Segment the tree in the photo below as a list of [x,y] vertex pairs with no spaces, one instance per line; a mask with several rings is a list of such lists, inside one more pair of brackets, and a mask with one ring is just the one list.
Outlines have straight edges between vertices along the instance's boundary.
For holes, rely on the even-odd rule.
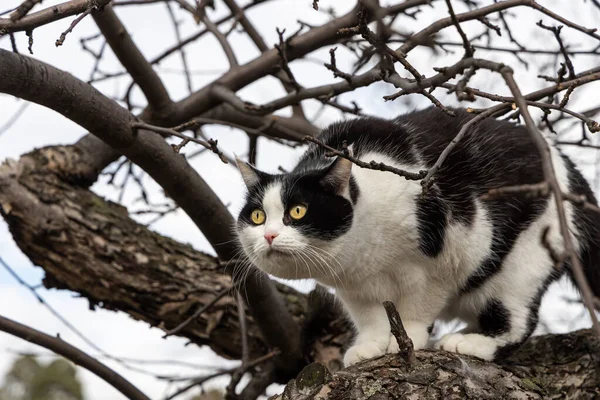
[[[271,382],[288,383],[280,398],[387,398],[414,395],[433,398],[563,397],[596,398],[600,381],[596,368],[599,340],[591,330],[537,337],[506,363],[498,365],[452,354],[429,351],[413,353],[398,324],[398,339],[403,342],[403,356],[391,355],[341,371],[340,354],[353,333],[326,293],[316,289],[308,296],[275,282],[252,268],[236,275],[237,251],[230,232],[233,216],[189,161],[203,153],[232,162],[216,141],[207,138],[203,129],[209,125],[226,125],[245,132],[249,136],[248,159],[256,161],[258,137],[286,146],[313,140],[319,128],[307,118],[306,109],[317,100],[324,109],[359,115],[362,108],[344,97],[378,81],[388,94],[384,100],[399,101],[415,94],[452,115],[444,104],[474,102],[470,109],[476,116],[456,137],[457,142],[475,124],[487,117],[523,120],[543,156],[546,147],[539,130],[568,132],[556,138],[566,146],[594,147],[587,134],[600,130],[593,118],[600,112],[600,105],[585,103],[582,111],[572,111],[570,98],[589,94],[592,83],[600,79],[600,70],[593,60],[575,68],[574,56],[595,58],[600,50],[597,31],[570,20],[532,0],[510,0],[499,2],[408,0],[385,6],[376,1],[361,0],[349,11],[318,27],[302,21],[297,32],[278,30],[278,43],[271,49],[248,15],[278,2],[252,1],[242,6],[233,0],[188,2],[184,0],[164,1],[177,34],[177,43],[150,61],[142,54],[114,9],[143,6],[156,0],[73,0],[33,12],[40,1],[27,0],[0,21],[0,30],[11,39],[12,51],[0,50],[0,91],[50,108],[91,132],[73,145],[40,148],[0,166],[0,210],[19,248],[45,271],[44,286],[74,291],[89,299],[91,305],[117,310],[199,345],[208,345],[219,355],[242,360],[242,367],[192,379],[171,398],[218,375],[232,374],[226,398],[255,399]],[[131,217],[125,207],[102,199],[89,188],[112,164],[112,180],[120,171],[139,184],[149,212],[161,216],[180,206],[211,243],[217,258],[155,233]],[[96,59],[89,84],[49,64],[18,53],[15,36],[22,32],[29,36],[31,52],[37,27],[71,18],[73,22],[55,43],[60,46],[74,34],[81,19],[92,17],[100,33],[82,40],[82,47]],[[219,42],[230,68],[218,78],[194,91],[186,50],[196,40],[209,34]],[[296,76],[294,63],[321,49],[330,52],[323,68],[333,72],[334,82],[306,88]],[[76,362],[107,378],[106,370],[74,349],[2,318],[0,328],[76,358]],[[174,102],[155,66],[174,52],[179,54],[190,96]],[[544,180],[534,187],[501,188],[490,195],[553,192],[561,210],[564,200],[595,209],[583,200],[558,188],[550,160],[545,159]],[[271,76],[276,78],[286,94],[262,105],[245,100],[239,90]],[[571,262],[586,305],[591,311],[595,302],[574,255],[570,233],[564,235],[566,252],[560,258]],[[228,39],[239,28],[261,54],[241,65]],[[147,200],[137,167],[161,186],[174,206],[157,206]],[[545,39],[543,44],[520,37],[514,27],[532,22],[519,13],[530,8]],[[131,81],[124,95],[114,99],[96,88],[100,82],[125,76]],[[535,73],[524,70],[531,63],[543,77],[533,90],[524,94],[516,79]],[[424,174],[391,171],[430,185],[446,153]],[[125,70],[107,74],[99,68],[109,47]],[[179,17],[195,20],[199,28],[188,38],[181,37]],[[117,378],[110,382],[132,398],[146,398]],[[575,50],[566,43],[563,27],[588,47]],[[571,140],[571,123],[583,126],[581,140]],[[414,53],[432,51],[426,70]],[[582,11],[597,12],[596,2],[578,4]],[[244,372],[253,377],[245,388],[237,388]],[[473,87],[478,75],[486,77],[481,90]],[[89,49],[90,40],[101,40],[100,50]],[[538,125],[529,110],[542,110]],[[229,12],[217,21],[218,7],[225,7]],[[342,148],[330,150],[355,162]],[[202,150],[181,155],[193,144]],[[387,171],[386,165],[362,165]],[[501,33],[508,41],[496,44]],[[312,1],[315,11],[324,4]],[[143,96],[134,96],[137,87]]]
[[45,365],[40,365],[35,357],[25,355],[15,359],[11,369],[5,377],[3,386],[0,389],[0,399],[5,400],[83,400],[82,390],[81,385],[76,375],[76,371],[73,365],[69,362],[63,359],[57,359]]

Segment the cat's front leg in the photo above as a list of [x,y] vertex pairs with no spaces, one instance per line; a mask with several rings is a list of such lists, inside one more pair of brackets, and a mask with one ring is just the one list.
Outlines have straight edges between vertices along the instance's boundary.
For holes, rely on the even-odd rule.
[[[429,339],[431,323],[415,320],[407,320],[402,322],[407,335],[413,344],[414,350],[419,350],[426,347]],[[387,353],[397,353],[399,350],[399,346],[395,337],[390,331]]]
[[346,367],[362,361],[382,356],[388,352],[390,329],[390,325],[384,308],[380,303],[345,297],[343,300],[357,330],[357,336],[354,344],[346,352],[344,356],[344,364]]

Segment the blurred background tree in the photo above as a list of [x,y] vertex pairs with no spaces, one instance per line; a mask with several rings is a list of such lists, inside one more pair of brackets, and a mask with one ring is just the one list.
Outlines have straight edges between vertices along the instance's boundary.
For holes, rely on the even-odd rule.
[[16,359],[4,379],[0,392],[0,400],[84,400],[81,383],[78,378],[76,370],[72,363],[60,358],[46,364],[39,363],[36,357],[29,355],[22,355]]

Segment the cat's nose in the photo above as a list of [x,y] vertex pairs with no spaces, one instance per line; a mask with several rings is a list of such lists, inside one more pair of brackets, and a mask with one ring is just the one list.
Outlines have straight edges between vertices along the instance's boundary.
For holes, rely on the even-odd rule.
[[271,245],[273,241],[278,235],[278,233],[274,233],[270,232],[269,233],[265,233],[264,237],[267,241],[269,245]]

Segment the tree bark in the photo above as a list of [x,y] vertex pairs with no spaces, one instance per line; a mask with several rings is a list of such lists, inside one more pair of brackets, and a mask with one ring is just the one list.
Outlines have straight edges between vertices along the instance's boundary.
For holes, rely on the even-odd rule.
[[440,351],[424,350],[416,351],[416,362],[409,366],[397,355],[389,355],[362,363],[332,375],[319,363],[310,364],[293,380],[288,383],[282,394],[271,397],[271,400],[293,400],[316,399],[340,400],[367,399],[376,400],[399,399],[529,399],[600,399],[600,374],[599,370],[600,340],[591,330],[581,330],[570,334],[533,337],[515,356],[500,365],[482,361],[473,357]]

